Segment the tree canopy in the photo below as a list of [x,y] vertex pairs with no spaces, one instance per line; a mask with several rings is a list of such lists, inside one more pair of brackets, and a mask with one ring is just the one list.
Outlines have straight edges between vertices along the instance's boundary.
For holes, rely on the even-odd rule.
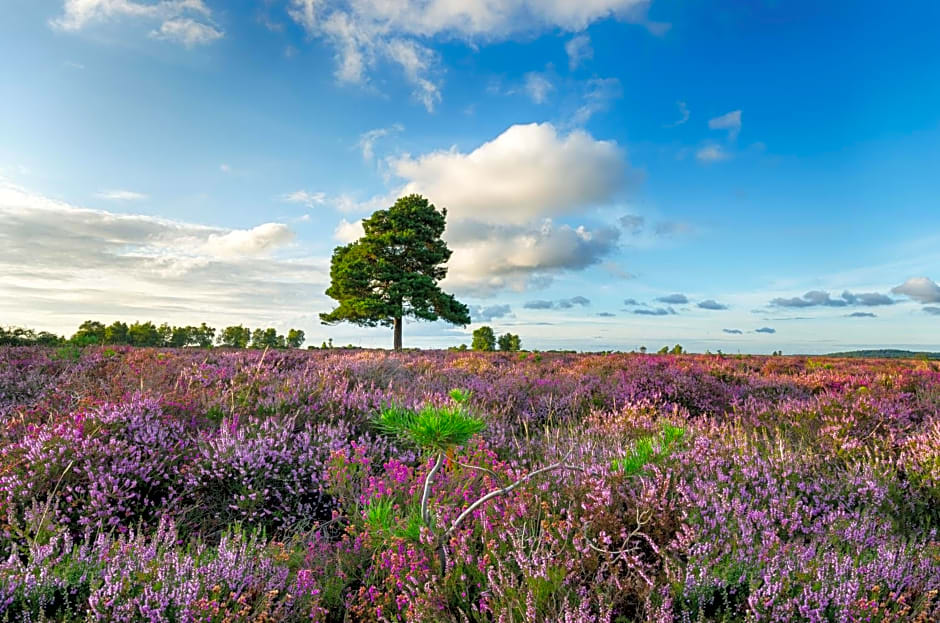
[[491,351],[495,350],[496,342],[495,334],[492,328],[488,326],[482,326],[473,331],[472,338],[472,350]]
[[331,265],[331,284],[325,293],[338,302],[338,306],[330,312],[319,314],[323,324],[348,322],[361,326],[391,326],[394,330],[394,346],[397,351],[402,347],[402,324],[404,318],[409,317],[430,321],[442,320],[462,327],[470,323],[469,308],[441,289],[437,283],[447,275],[446,263],[452,253],[441,237],[445,229],[446,209],[438,210],[421,195],[409,195],[398,199],[389,210],[379,210],[363,221],[364,237],[334,250]]

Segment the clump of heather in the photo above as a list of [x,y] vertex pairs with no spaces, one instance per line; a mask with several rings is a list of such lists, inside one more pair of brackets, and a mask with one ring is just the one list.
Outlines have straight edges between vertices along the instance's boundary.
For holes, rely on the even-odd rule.
[[324,621],[586,622],[671,621],[932,621],[940,617],[940,372],[929,362],[750,357],[420,352],[169,350],[118,347],[60,351],[36,347],[0,350],[0,621]]

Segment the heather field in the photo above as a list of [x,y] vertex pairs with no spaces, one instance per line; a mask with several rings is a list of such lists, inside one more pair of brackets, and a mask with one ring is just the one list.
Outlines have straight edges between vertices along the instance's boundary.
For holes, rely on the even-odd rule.
[[935,621],[940,617],[940,367],[936,362],[752,357],[429,352],[172,350],[91,347],[75,349],[11,348],[0,350],[0,621],[501,621]]

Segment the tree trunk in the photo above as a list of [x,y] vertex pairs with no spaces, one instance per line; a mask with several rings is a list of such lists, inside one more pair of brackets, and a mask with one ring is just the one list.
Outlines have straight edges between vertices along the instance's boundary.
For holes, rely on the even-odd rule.
[[394,319],[394,349],[398,351],[402,350],[402,328],[403,320],[400,316]]

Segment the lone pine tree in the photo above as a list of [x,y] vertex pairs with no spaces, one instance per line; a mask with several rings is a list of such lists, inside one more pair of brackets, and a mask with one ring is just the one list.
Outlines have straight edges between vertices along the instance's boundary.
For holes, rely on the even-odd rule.
[[362,222],[365,235],[358,240],[335,249],[331,261],[331,284],[325,293],[339,303],[332,312],[319,314],[323,324],[348,322],[361,326],[391,326],[394,330],[394,349],[402,349],[402,324],[405,316],[431,321],[441,320],[464,327],[471,322],[468,307],[440,289],[437,283],[447,275],[446,263],[452,253],[441,238],[445,228],[446,209],[438,210],[421,195],[409,195],[398,199],[389,210],[379,210]]

